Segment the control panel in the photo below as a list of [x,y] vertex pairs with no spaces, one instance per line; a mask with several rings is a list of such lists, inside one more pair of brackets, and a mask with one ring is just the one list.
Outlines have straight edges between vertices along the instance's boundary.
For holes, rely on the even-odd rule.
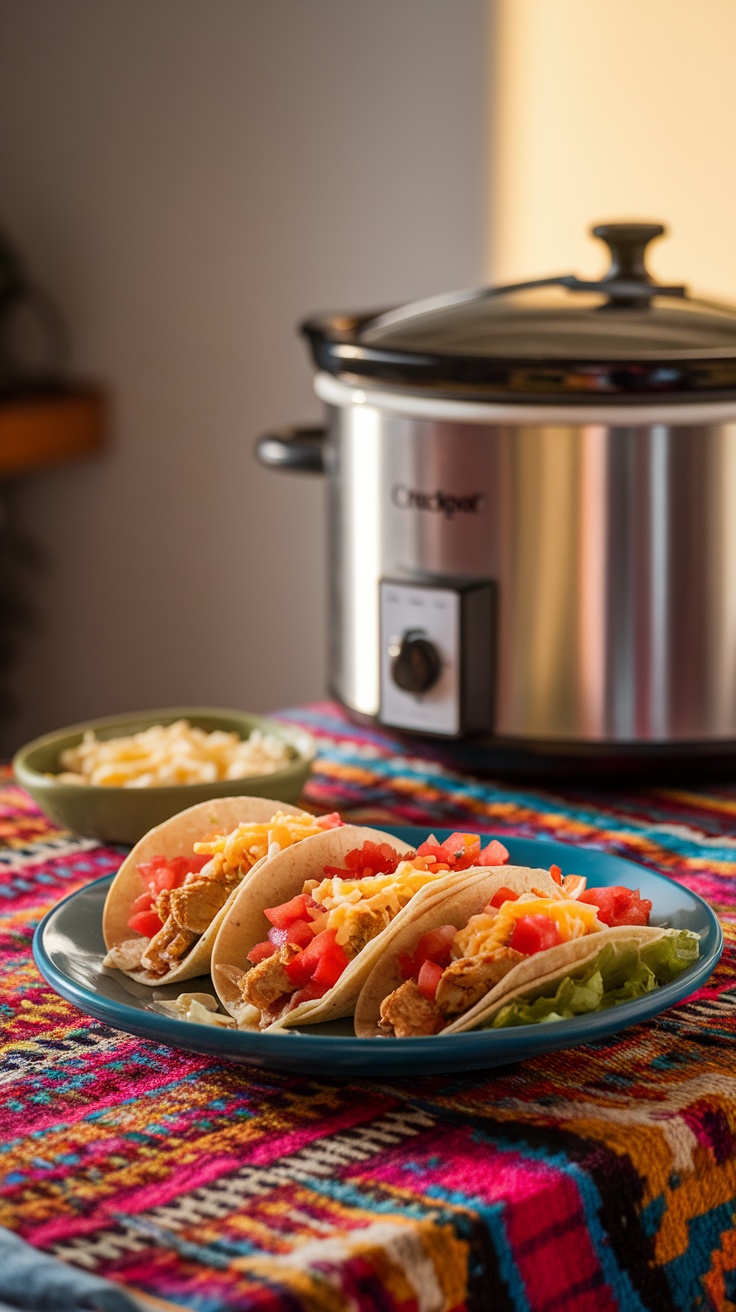
[[455,736],[468,732],[487,732],[491,729],[493,664],[492,643],[494,588],[491,582],[419,582],[402,579],[382,579],[380,585],[381,655],[380,673],[381,689],[379,720],[387,725],[425,733]]

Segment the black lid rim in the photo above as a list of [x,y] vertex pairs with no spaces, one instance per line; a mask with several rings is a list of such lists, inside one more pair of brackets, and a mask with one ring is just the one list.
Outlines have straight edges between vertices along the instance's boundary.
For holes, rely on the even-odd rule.
[[656,359],[622,361],[497,359],[475,357],[398,353],[363,347],[356,342],[354,333],[325,334],[323,323],[313,320],[301,325],[317,368],[354,385],[384,385],[391,389],[446,398],[546,405],[560,402],[583,406],[595,401],[609,403],[685,402],[703,398],[715,401],[736,399],[736,357],[686,360]]
[[736,398],[736,360],[673,362],[641,361],[530,361],[526,359],[492,359],[473,357],[409,356],[352,347],[345,353],[340,344],[309,332],[308,336],[316,367],[355,386],[377,384],[418,395],[442,396],[459,400],[512,401],[542,405],[558,403],[588,405],[597,399],[609,404],[652,401],[731,400]]

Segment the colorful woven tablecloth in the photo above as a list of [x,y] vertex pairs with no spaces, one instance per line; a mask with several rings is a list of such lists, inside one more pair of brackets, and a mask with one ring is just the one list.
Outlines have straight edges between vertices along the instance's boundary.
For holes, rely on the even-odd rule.
[[0,793],[0,1222],[50,1254],[163,1299],[203,1312],[460,1312],[572,1312],[736,1308],[736,884],[736,786],[610,794],[547,791],[469,780],[425,759],[403,756],[387,738],[349,726],[328,703],[286,714],[319,735],[321,752],[304,800],[358,820],[477,827],[498,835],[546,836],[623,855],[672,876],[708,899],[723,919],[727,947],[718,970],[701,992],[657,1019],[607,1040],[496,1071],[375,1084],[264,1073],[151,1044],[106,1028],[58,997],[39,976],[31,957],[32,930],[52,903],[89,880],[117,869],[121,853],[56,831],[8,780]]

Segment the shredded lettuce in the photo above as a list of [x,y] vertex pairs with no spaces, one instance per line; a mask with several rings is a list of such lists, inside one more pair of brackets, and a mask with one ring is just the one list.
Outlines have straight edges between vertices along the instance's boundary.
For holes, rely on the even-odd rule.
[[699,935],[683,930],[668,934],[659,939],[645,945],[640,950],[640,955],[643,962],[652,969],[656,976],[658,984],[667,984],[699,958]]
[[545,990],[535,995],[531,991],[502,1008],[484,1028],[500,1028],[566,1019],[608,1008],[637,998],[672,980],[699,957],[699,941],[697,935],[685,930],[668,934],[657,940],[640,946],[634,944],[620,945],[609,943],[581,970],[556,981],[549,982]]

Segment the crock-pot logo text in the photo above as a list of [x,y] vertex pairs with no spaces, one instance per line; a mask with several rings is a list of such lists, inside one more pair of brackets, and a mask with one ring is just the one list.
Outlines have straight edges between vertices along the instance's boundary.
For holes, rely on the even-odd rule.
[[395,484],[391,491],[391,500],[398,509],[415,509],[443,515],[446,519],[451,520],[457,515],[477,515],[482,508],[484,500],[483,494],[477,493],[466,495],[449,494],[439,490],[429,493],[410,488],[402,484]]

